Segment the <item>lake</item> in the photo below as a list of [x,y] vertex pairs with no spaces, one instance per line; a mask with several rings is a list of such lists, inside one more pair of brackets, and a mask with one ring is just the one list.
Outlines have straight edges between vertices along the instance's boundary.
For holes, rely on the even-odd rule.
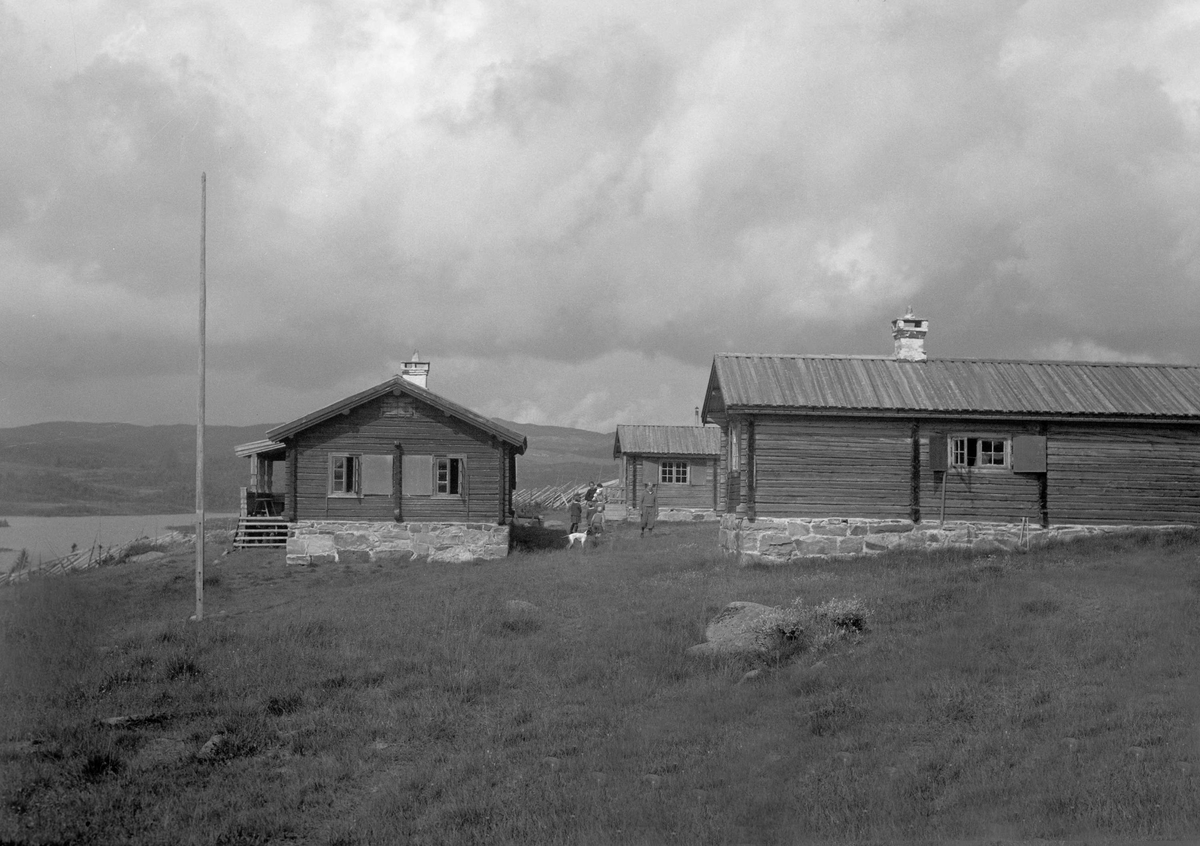
[[[97,544],[107,548],[123,544],[143,536],[154,537],[168,533],[170,526],[194,526],[196,517],[194,511],[186,514],[81,516],[67,517],[7,516],[8,527],[0,526],[0,572],[8,572],[21,549],[26,549],[32,562],[55,560],[70,553],[72,544],[83,550]],[[226,517],[236,517],[236,513],[206,513],[206,521]]]

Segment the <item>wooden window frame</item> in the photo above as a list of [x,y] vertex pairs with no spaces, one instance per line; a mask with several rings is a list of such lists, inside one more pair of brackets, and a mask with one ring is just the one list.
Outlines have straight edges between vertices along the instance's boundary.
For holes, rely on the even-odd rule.
[[690,462],[676,459],[670,459],[659,462],[659,484],[689,485],[691,476]]
[[[361,453],[338,452],[330,454],[328,463],[327,496],[331,498],[358,498],[361,484]],[[350,469],[350,485],[346,483],[346,468]],[[339,466],[343,472],[341,482],[337,481]]]
[[[1012,466],[1012,448],[1011,437],[1002,435],[974,434],[952,434],[947,437],[947,464],[950,469],[959,470],[979,470],[988,471],[1009,470]],[[1000,446],[1002,463],[980,463],[985,455],[995,458],[997,442]],[[984,442],[992,445],[988,450],[983,449]]]
[[[432,455],[432,496],[439,498],[453,498],[464,499],[467,494],[467,467],[466,456],[461,454]],[[459,467],[457,480],[458,484],[458,490],[449,490],[453,475],[450,470],[452,463],[457,463]],[[440,473],[441,462],[447,462],[447,478],[445,483],[447,490],[440,490],[442,483],[439,477]]]

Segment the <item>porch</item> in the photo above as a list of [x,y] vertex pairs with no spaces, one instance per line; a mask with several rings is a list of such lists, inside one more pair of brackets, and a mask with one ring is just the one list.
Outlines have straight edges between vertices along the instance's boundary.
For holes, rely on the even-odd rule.
[[239,501],[239,521],[234,540],[234,548],[256,547],[286,547],[290,525],[284,517],[286,501],[285,494],[273,492],[274,464],[284,460],[286,453],[285,445],[269,440],[263,440],[235,447],[235,453],[240,457],[249,458],[251,465],[250,484],[240,488]]

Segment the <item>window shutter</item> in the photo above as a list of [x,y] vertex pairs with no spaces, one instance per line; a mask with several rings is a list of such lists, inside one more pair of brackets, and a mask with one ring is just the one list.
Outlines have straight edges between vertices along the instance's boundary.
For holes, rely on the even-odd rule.
[[433,457],[429,455],[403,455],[402,460],[402,493],[406,496],[427,496],[432,495],[433,485],[432,473],[433,473],[432,465]]
[[690,485],[703,485],[708,483],[708,466],[707,462],[701,462],[694,461],[688,462],[689,480]]
[[930,471],[939,472],[945,472],[948,468],[948,454],[947,439],[944,434],[931,434],[928,441],[929,447],[928,463]]
[[1029,435],[1013,436],[1012,443],[1012,454],[1013,472],[1022,473],[1046,473],[1046,440],[1045,436]]
[[392,483],[392,455],[362,455],[361,462],[362,495],[391,495],[393,490]]
[[660,484],[661,481],[659,464],[654,461],[643,459],[642,464],[642,486],[647,483]]

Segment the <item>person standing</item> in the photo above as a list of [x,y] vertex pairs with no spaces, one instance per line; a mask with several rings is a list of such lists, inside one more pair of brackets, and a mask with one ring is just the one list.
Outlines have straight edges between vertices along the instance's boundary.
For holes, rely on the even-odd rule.
[[582,507],[578,495],[571,499],[569,506],[569,516],[570,524],[569,533],[574,533],[578,532],[580,523],[582,518]]
[[644,534],[648,530],[652,532],[655,526],[657,515],[657,486],[651,483],[647,483],[642,497],[641,508],[641,534]]
[[595,508],[588,521],[588,527],[593,538],[598,542],[605,529],[605,507],[603,502],[596,502]]

